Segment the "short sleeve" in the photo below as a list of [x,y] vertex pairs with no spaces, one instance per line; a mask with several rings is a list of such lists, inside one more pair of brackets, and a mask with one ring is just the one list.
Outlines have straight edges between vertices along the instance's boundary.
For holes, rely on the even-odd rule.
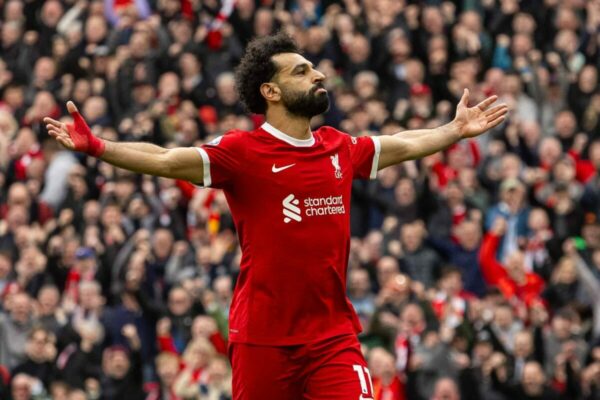
[[377,174],[381,145],[378,137],[372,136],[363,136],[361,137],[350,137],[350,141],[349,145],[351,161],[353,166],[354,174],[354,179],[375,179]]
[[230,184],[239,168],[240,161],[242,157],[240,142],[242,140],[241,135],[234,133],[228,133],[215,139],[210,142],[196,148],[200,155],[203,161],[203,182],[202,187],[209,187],[223,189]]

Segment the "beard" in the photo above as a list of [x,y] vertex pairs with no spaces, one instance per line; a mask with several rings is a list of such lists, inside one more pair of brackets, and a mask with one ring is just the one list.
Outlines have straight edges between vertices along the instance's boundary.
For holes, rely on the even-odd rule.
[[304,93],[285,90],[282,91],[282,101],[288,112],[293,115],[301,117],[310,118],[328,111],[330,106],[329,99],[327,92],[316,93],[317,90],[324,87],[321,85],[317,85],[311,89],[308,93]]

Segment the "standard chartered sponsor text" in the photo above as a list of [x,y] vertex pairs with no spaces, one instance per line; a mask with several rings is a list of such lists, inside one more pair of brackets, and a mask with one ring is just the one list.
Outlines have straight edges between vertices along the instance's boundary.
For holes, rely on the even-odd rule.
[[345,208],[343,202],[343,196],[339,196],[317,197],[315,198],[311,197],[304,199],[303,204],[305,208],[305,215],[309,217],[314,216],[345,214]]

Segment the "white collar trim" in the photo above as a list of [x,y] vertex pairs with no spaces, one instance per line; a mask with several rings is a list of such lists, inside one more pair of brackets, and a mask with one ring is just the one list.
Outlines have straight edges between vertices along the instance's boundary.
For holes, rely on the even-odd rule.
[[315,143],[315,139],[311,131],[311,137],[308,139],[298,139],[290,136],[281,131],[273,126],[267,122],[264,122],[261,126],[261,128],[276,138],[296,147],[312,147]]

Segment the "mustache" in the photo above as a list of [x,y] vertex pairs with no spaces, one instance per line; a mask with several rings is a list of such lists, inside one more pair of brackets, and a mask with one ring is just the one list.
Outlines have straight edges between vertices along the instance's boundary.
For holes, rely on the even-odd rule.
[[313,91],[313,93],[320,89],[325,89],[324,85],[322,85],[324,84],[320,82],[316,84],[311,90],[312,93]]

